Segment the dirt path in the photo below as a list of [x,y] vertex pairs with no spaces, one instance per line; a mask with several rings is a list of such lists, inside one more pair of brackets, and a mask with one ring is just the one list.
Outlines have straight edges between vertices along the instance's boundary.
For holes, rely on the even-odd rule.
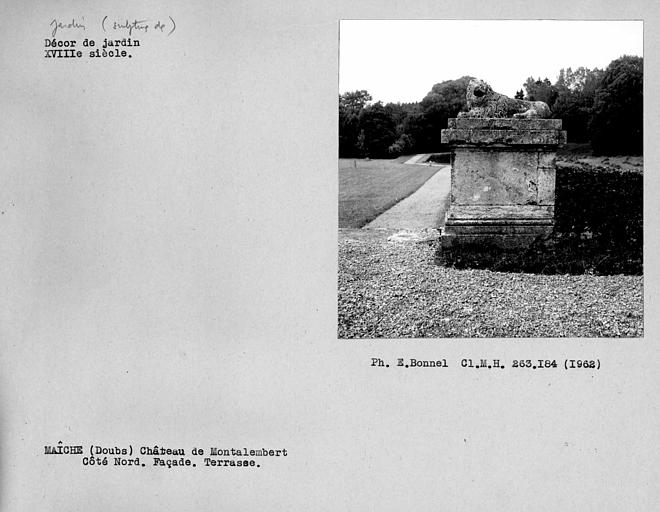
[[391,208],[366,225],[363,229],[411,229],[440,228],[444,220],[444,216],[449,204],[451,167],[447,165],[442,168],[414,193]]

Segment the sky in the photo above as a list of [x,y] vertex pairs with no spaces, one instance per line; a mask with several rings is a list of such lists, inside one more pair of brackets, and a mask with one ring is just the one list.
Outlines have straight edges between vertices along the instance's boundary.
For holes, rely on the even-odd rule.
[[605,68],[613,60],[623,55],[643,56],[643,21],[595,21],[479,20],[342,20],[340,24],[339,93],[367,89],[374,101],[393,102],[420,102],[434,84],[468,75],[485,80],[497,92],[511,96],[520,90],[528,77],[547,78],[554,84],[561,69],[570,67]]

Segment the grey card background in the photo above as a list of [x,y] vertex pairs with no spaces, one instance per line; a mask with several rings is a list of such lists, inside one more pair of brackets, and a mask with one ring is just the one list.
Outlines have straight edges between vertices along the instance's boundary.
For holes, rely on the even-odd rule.
[[[1,511],[153,510],[294,511],[419,510],[652,511],[660,506],[658,327],[657,152],[658,14],[651,1],[484,4],[477,0],[449,4],[432,1],[391,2],[227,1],[151,2],[4,2],[0,8],[0,211],[0,485]],[[646,174],[645,179],[645,338],[633,340],[472,340],[340,341],[336,339],[337,116],[338,20],[357,18],[574,18],[645,19]],[[44,456],[44,444],[77,444],[287,448],[289,456],[250,471],[87,468],[71,457]],[[170,37],[143,36],[144,44],[130,61],[48,60],[42,51],[51,18],[85,17],[90,26],[106,15],[139,19],[173,16],[178,28]],[[597,372],[486,374],[452,368],[440,373],[376,372],[367,365],[373,356],[434,358],[599,357],[604,368]],[[463,41],[455,41],[448,51],[460,51]]]

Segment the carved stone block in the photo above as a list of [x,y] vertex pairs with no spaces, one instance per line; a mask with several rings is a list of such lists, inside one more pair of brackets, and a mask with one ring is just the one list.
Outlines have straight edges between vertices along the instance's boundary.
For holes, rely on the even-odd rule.
[[552,233],[554,221],[555,183],[555,165],[556,149],[566,142],[566,132],[561,130],[561,119],[481,118],[464,117],[449,120],[448,129],[442,131],[442,141],[451,145],[452,156],[451,199],[441,240],[440,257],[452,251],[487,249],[519,250],[527,247],[540,237],[547,237]]

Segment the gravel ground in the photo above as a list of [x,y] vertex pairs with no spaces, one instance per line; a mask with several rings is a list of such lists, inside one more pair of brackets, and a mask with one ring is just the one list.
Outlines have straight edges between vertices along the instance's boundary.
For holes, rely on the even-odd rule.
[[481,270],[460,270],[434,265],[434,244],[396,243],[387,241],[388,231],[339,230],[338,337],[344,338],[509,337],[643,337],[643,276],[548,275],[504,273]]

